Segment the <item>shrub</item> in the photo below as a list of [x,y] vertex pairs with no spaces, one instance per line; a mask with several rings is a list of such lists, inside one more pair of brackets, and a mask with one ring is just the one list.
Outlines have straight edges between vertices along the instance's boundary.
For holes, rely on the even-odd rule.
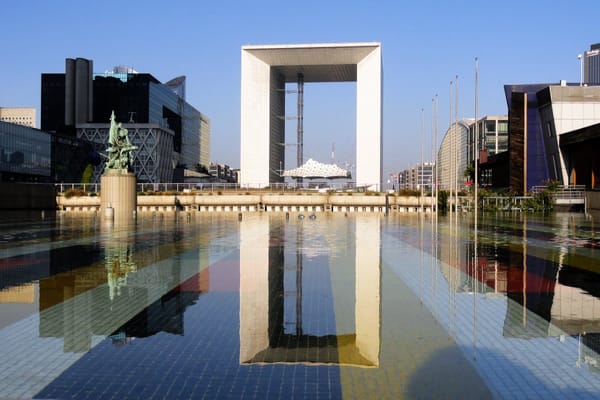
[[402,189],[397,192],[397,195],[402,196],[420,196],[421,193],[420,190],[412,189]]
[[66,198],[77,197],[86,196],[87,194],[88,193],[81,189],[69,189],[64,192],[64,197]]
[[551,191],[549,192],[554,192],[558,190],[559,186],[559,181],[550,179],[546,181],[547,190]]

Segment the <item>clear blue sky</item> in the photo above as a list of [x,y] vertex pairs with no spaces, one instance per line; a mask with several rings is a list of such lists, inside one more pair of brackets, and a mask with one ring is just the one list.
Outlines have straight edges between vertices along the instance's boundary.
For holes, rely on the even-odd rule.
[[[187,75],[187,100],[211,119],[211,160],[239,168],[240,47],[246,45],[377,41],[382,44],[384,72],[384,176],[420,161],[421,109],[425,110],[426,159],[430,148],[432,96],[439,94],[440,141],[449,123],[449,82],[459,75],[459,117],[474,116],[474,57],[479,59],[479,116],[507,114],[503,85],[513,83],[557,82],[562,79],[578,83],[580,70],[577,55],[600,41],[600,30],[591,18],[600,15],[600,3],[596,0],[548,1],[351,1],[169,1],[4,0],[2,5],[0,81],[0,107],[35,107],[40,112],[40,74],[46,72],[64,72],[65,58],[85,57],[94,60],[94,71],[101,72],[117,65],[127,65],[141,72],[150,73],[163,82],[179,75]],[[334,142],[336,163],[355,163],[355,85],[351,83],[305,85],[305,160],[310,157],[327,162],[331,160],[331,147]],[[294,142],[295,124],[288,124],[287,142]],[[288,169],[295,166],[294,148],[288,152]],[[288,103],[296,102],[291,94]],[[288,114],[295,115],[294,105]]]

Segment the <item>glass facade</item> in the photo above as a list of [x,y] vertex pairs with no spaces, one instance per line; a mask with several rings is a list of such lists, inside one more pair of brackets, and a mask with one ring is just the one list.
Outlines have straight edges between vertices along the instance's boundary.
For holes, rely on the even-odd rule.
[[[478,142],[478,150],[487,150],[488,157],[508,150],[508,116],[487,116],[478,120],[477,124]],[[472,148],[472,141],[474,136],[475,124],[472,124],[469,129],[469,144],[468,157],[469,163],[472,163],[474,159]]]
[[600,44],[592,45],[590,51],[586,51],[584,59],[584,75],[583,79],[585,84],[592,85],[600,85]]
[[194,169],[196,165],[201,163],[201,154],[204,150],[208,151],[207,132],[202,132],[202,125],[206,126],[206,121],[209,120],[181,97],[177,95],[167,85],[151,83],[149,90],[149,123],[158,123],[174,132],[173,147],[174,151],[180,153],[180,158],[179,163],[189,169]]
[[[169,174],[169,181],[183,180],[183,167],[194,170],[198,164],[206,166],[210,163],[210,120],[185,101],[185,81],[181,77],[164,84],[149,74],[118,70],[110,73],[93,74],[93,117],[86,124],[107,124],[111,114],[114,110],[116,120],[125,124],[152,124],[148,131],[153,131],[157,125],[173,133],[168,135],[172,143],[164,149],[153,149],[152,154],[162,154],[167,152],[165,163],[172,166],[176,164],[175,173]],[[66,74],[42,74],[42,111],[41,115],[42,129],[53,134],[62,134],[76,139],[79,130],[85,124],[80,123],[68,127],[65,121],[65,89]],[[139,167],[145,171],[155,171],[156,158],[141,153],[137,161],[142,163],[146,160],[150,164]],[[150,172],[147,179],[157,179],[156,174]],[[155,139],[149,136],[144,143],[150,143]],[[160,173],[160,179],[164,179],[166,174]]]
[[0,176],[3,181],[19,180],[20,181],[35,181],[46,182],[50,180],[51,174],[51,137],[49,134],[36,129],[14,124],[4,122],[0,122]]
[[543,131],[539,115],[537,93],[552,84],[525,84],[523,85],[505,85],[505,94],[510,116],[511,112],[511,105],[513,93],[522,93],[527,94],[527,179],[529,188],[536,185],[543,185],[550,177],[548,165],[549,165],[544,144]]

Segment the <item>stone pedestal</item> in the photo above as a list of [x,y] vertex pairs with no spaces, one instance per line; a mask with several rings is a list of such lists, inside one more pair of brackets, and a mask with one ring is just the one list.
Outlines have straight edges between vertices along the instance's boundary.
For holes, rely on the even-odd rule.
[[[112,214],[115,222],[126,222],[133,221],[137,205],[136,177],[134,173],[116,170],[110,170],[101,176],[101,207],[100,211],[102,216],[108,216]],[[108,210],[111,207],[113,211]]]

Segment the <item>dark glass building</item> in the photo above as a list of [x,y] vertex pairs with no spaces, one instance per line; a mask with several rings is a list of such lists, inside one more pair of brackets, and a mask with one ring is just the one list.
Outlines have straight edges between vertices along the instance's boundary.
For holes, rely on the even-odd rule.
[[47,133],[37,129],[15,124],[0,121],[0,181],[37,182],[51,182],[51,136]]
[[[100,74],[94,74],[91,60],[79,58],[66,60],[66,74],[42,74],[41,129],[52,133],[73,137],[81,136],[80,128],[87,124],[109,124],[110,115],[114,111],[116,120],[123,123],[157,125],[169,132],[172,139],[172,154],[169,163],[174,165],[173,182],[183,175],[183,168],[194,170],[198,164],[209,165],[208,153],[210,126],[208,118],[185,101],[185,78],[180,76],[164,85],[150,74],[121,69]],[[143,169],[145,160],[157,161],[152,154],[146,154],[144,160],[137,159],[133,163]]]
[[[532,186],[543,185],[550,177],[548,167],[547,153],[544,144],[544,140],[538,106],[537,92],[553,84],[524,84],[522,85],[505,85],[505,92],[509,114],[509,158],[514,164],[510,166],[510,174],[513,178],[511,188],[518,192],[523,192],[523,184],[527,186],[527,192]],[[526,146],[524,141],[524,132],[526,132]],[[526,155],[522,154],[526,148]],[[526,167],[526,171],[521,170]],[[517,171],[518,167],[522,169]]]

